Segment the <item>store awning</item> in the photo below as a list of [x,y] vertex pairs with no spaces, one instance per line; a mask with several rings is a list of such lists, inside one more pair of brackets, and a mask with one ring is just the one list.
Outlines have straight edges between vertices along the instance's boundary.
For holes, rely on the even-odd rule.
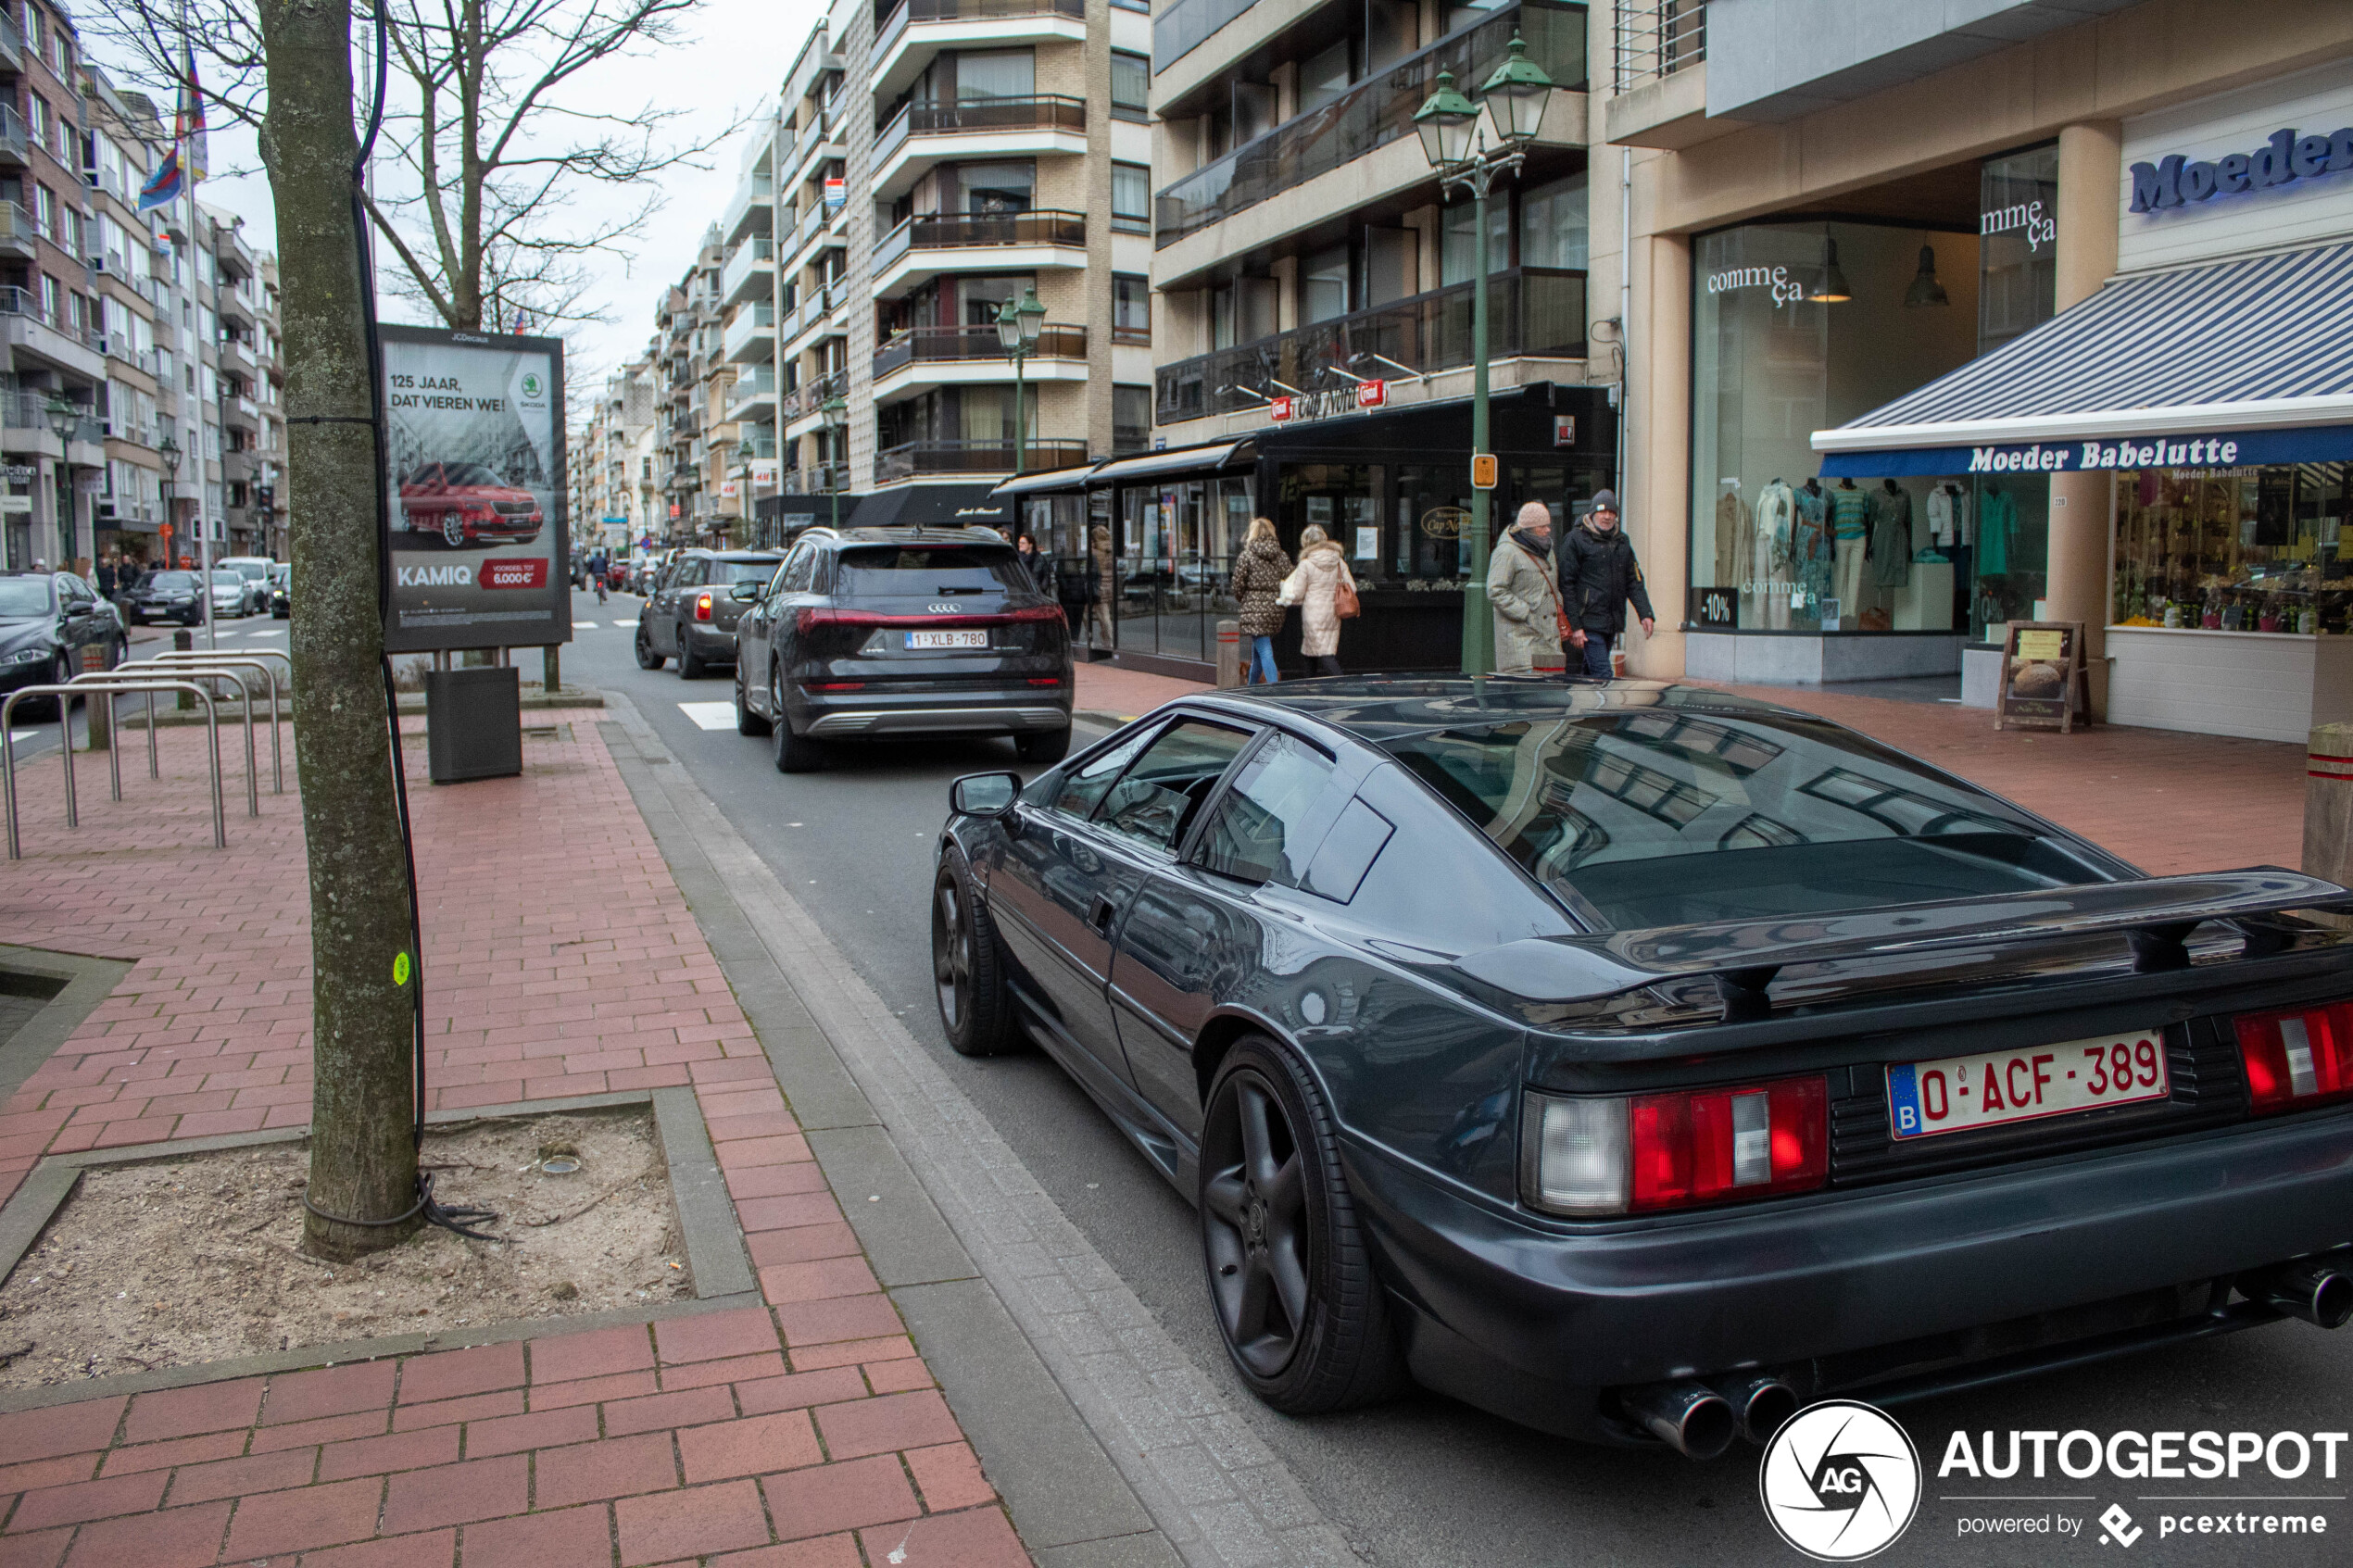
[[1994,352],[1842,427],[1813,433],[1823,475],[1937,474],[2259,465],[2353,458],[2353,243],[2116,279],[2091,297]]
[[948,483],[907,484],[862,495],[853,526],[861,528],[893,526],[1000,526],[1010,522],[1010,504],[992,498],[992,486],[980,481]]
[[995,498],[1058,494],[1075,494],[1084,490],[1086,480],[1095,471],[1096,464],[1089,464],[1021,475],[1000,483],[989,494]]
[[1086,483],[1088,488],[1212,473],[1239,466],[1254,458],[1254,443],[1246,440],[1166,450],[1108,462],[1095,469]]

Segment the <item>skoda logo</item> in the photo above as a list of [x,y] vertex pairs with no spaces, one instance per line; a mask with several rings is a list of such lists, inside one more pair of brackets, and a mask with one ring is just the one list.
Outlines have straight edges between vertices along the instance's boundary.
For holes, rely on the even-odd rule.
[[945,614],[955,613],[962,608],[958,605],[953,603],[933,603],[926,606],[928,612]]
[[1919,1499],[1921,1471],[1917,1453],[1903,1428],[1876,1408],[1856,1401],[1830,1400],[1808,1407],[1781,1425],[1768,1444],[1759,1477],[1760,1497],[1770,1524],[1791,1547],[1818,1562],[1845,1562],[1870,1558],[1896,1540],[1911,1524]]
[[536,372],[526,372],[522,379],[521,385],[523,395],[528,397],[536,398],[542,395],[544,391],[544,382]]

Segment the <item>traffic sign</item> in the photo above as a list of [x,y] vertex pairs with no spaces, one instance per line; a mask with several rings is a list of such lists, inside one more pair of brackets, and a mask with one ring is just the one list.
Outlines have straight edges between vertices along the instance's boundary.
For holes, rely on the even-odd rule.
[[1471,466],[1472,487],[1480,490],[1491,490],[1497,487],[1498,459],[1494,454],[1478,454],[1473,457]]

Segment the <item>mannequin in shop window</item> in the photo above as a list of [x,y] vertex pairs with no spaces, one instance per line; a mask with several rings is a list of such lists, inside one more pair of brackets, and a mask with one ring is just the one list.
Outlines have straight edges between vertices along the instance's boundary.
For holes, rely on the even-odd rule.
[[1756,586],[1757,605],[1765,624],[1773,629],[1786,629],[1789,617],[1789,571],[1794,508],[1794,493],[1785,482],[1777,476],[1760,493],[1755,515],[1752,571]]
[[2008,552],[2017,521],[2016,500],[1993,482],[1983,482],[1976,509],[1975,578],[1980,586],[1980,618],[1989,626],[2013,618],[2027,607],[2014,604],[2007,579],[2009,572]]
[[1867,542],[1867,554],[1873,565],[1872,580],[1881,589],[1899,589],[1908,584],[1912,538],[1912,504],[1910,495],[1890,476],[1870,495],[1871,532]]
[[1835,586],[1843,628],[1852,625],[1859,612],[1869,527],[1869,495],[1855,485],[1852,477],[1842,477],[1830,495],[1835,567]]
[[1741,579],[1747,552],[1748,512],[1739,493],[1741,482],[1735,477],[1722,479],[1722,488],[1715,513],[1714,582],[1719,586],[1737,584]]
[[1793,497],[1796,519],[1793,535],[1793,574],[1799,585],[1792,598],[1793,608],[1803,608],[1817,617],[1820,616],[1819,601],[1831,593],[1833,553],[1828,524],[1829,496],[1815,477],[1809,477]]

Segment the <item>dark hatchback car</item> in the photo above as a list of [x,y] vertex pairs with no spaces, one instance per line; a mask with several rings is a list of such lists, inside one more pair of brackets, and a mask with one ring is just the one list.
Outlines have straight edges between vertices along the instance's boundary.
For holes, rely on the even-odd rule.
[[1014,550],[988,529],[912,528],[808,529],[742,621],[735,693],[739,732],[773,735],[778,770],[798,772],[820,766],[826,740],[947,734],[1013,736],[1022,760],[1053,762],[1068,752],[1074,687],[1068,621],[1057,602],[1036,587]]
[[778,552],[686,550],[669,567],[640,614],[634,649],[641,669],[660,670],[666,658],[675,657],[681,679],[698,679],[710,665],[736,663],[737,627],[747,601],[737,591],[740,587],[760,588],[774,576],[784,558]]
[[[69,573],[0,572],[0,695],[33,684],[64,684],[81,671],[85,650],[96,648],[103,667],[112,669],[124,659],[128,644],[114,608],[98,598],[90,583]],[[27,698],[26,704],[49,699]]]
[[1208,1296],[1235,1367],[1262,1399],[1296,1414],[1361,1404],[1412,1379],[1537,1428],[1708,1455],[1838,1391],[1884,1403],[2295,1317],[2337,1327],[2353,1302],[2353,936],[2291,913],[2347,897],[2336,886],[2275,869],[2156,878],[1963,781],[1816,717],[1691,687],[1531,679],[1306,682],[1174,703],[1024,786],[1013,773],[960,779],[938,855],[932,918],[937,998],[950,1042],[969,1055],[1039,1041],[1199,1210]]

